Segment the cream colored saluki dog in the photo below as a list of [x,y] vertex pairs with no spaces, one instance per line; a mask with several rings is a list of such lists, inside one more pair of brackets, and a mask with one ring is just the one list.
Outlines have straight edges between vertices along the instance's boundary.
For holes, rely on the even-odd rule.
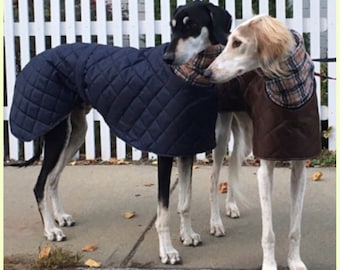
[[[258,15],[242,23],[233,31],[229,37],[227,45],[223,51],[208,68],[205,72],[206,76],[211,78],[214,83],[221,83],[253,70],[259,70],[264,76],[264,78],[283,78],[290,75],[288,71],[283,68],[282,64],[292,53],[297,45],[292,32],[282,23],[278,20],[269,16],[263,15]],[[291,270],[303,270],[307,269],[300,257],[301,219],[306,181],[306,176],[305,161],[298,159],[292,161],[291,182],[291,206],[289,240],[289,244],[288,265]],[[262,269],[277,269],[275,257],[275,235],[273,231],[272,216],[272,193],[274,160],[266,160],[261,158],[261,164],[257,174],[262,214],[262,237],[263,259]]]

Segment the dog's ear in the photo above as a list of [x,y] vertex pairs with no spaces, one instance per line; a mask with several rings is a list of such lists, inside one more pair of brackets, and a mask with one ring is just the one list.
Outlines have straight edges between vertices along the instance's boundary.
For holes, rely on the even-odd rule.
[[209,10],[212,22],[213,30],[214,37],[216,42],[224,45],[227,43],[227,39],[230,32],[232,21],[232,17],[227,11],[222,8],[209,3],[207,6],[208,10]]
[[183,9],[184,5],[181,5],[177,7],[173,12],[173,19],[177,14],[177,13]]

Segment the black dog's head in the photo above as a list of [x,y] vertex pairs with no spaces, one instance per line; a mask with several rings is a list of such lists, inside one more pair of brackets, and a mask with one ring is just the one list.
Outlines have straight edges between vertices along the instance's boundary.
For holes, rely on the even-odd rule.
[[222,8],[209,3],[198,1],[194,1],[184,6],[180,6],[175,10],[172,21],[170,23],[172,31],[172,39],[163,57],[164,60],[169,64],[180,65],[186,63],[193,57],[211,45],[220,44],[226,44],[228,35],[229,35],[232,21],[232,17],[227,11]]

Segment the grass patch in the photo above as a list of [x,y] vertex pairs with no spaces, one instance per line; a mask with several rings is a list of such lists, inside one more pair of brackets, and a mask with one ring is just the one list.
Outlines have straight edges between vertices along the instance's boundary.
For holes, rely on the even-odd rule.
[[32,258],[32,256],[24,255],[13,255],[4,257],[4,270],[23,270],[21,269],[30,270],[45,270],[74,269],[77,267],[83,266],[83,262],[81,260],[83,256],[80,251],[75,253],[71,251],[64,249],[60,247],[53,247],[47,255],[41,258]]
[[76,267],[81,265],[81,260],[83,256],[78,252],[74,253],[68,250],[59,247],[57,248],[52,248],[48,255],[45,256],[41,258],[36,259],[33,265],[33,269],[36,270],[46,270],[63,269],[67,269]]

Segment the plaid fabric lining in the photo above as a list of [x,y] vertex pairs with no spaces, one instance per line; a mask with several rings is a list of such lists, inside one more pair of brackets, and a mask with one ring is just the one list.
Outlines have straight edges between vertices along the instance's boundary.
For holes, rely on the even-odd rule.
[[305,49],[303,39],[301,35],[292,29],[291,31],[295,38],[297,45],[296,49],[290,57],[284,62],[280,63],[281,67],[285,70],[288,70],[290,75],[286,77],[274,78],[275,79],[266,78],[266,91],[269,98],[276,104],[285,108],[298,108],[307,103],[311,97],[315,86],[314,75],[314,66],[312,61]]
[[224,46],[219,44],[215,45],[209,47],[205,50],[192,59],[187,63],[183,65],[177,66],[173,66],[174,73],[179,77],[183,79],[187,82],[194,85],[201,87],[207,87],[213,85],[210,81],[203,76],[204,71],[222,51],[224,48]]

